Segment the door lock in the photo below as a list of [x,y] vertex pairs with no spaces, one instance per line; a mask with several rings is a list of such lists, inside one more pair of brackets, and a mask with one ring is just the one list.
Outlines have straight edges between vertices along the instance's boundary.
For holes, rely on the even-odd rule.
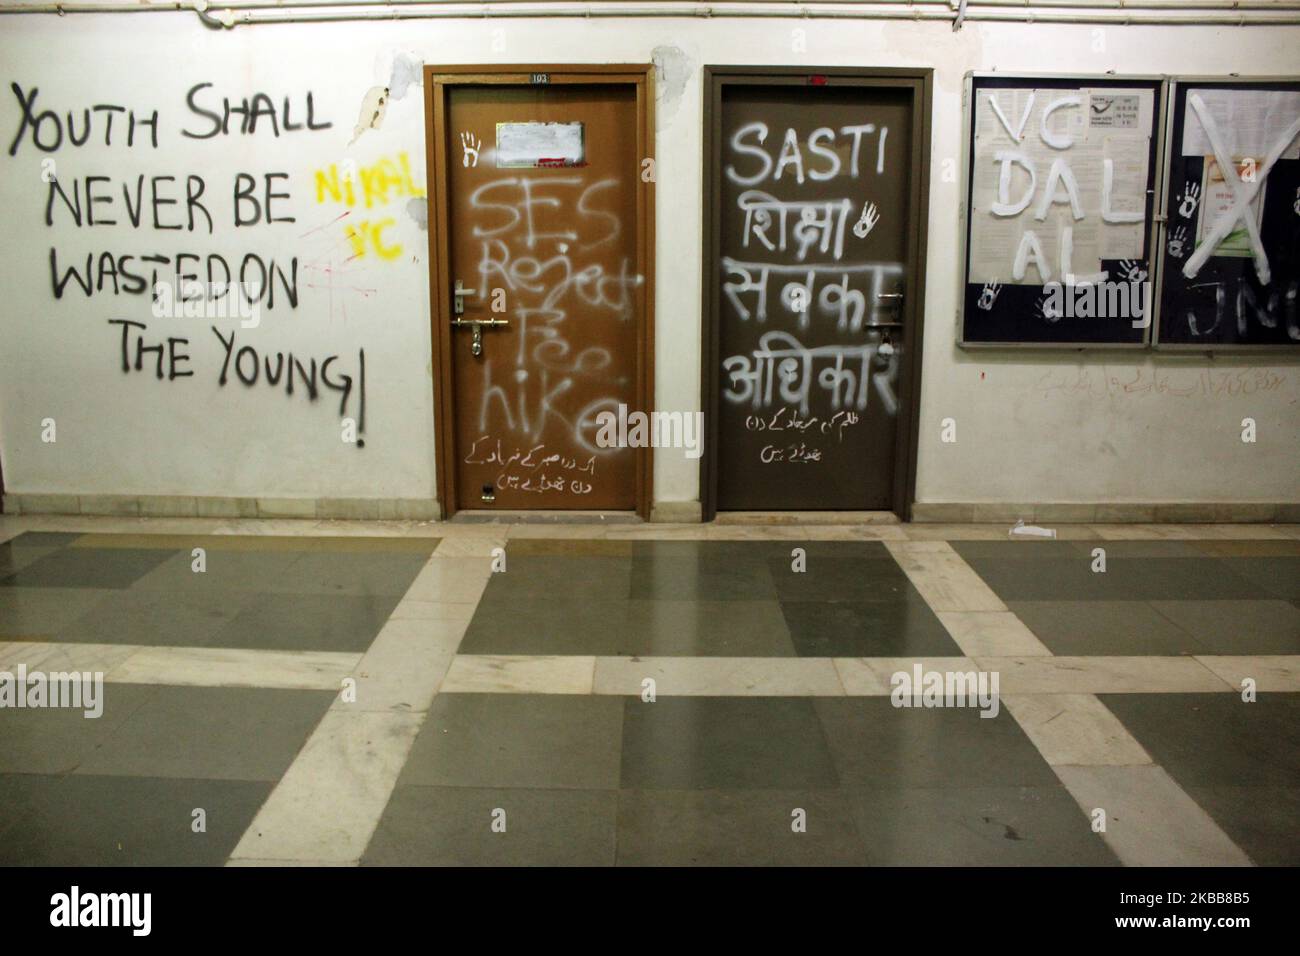
[[472,333],[471,353],[475,356],[481,355],[483,350],[482,339],[482,326],[506,326],[510,324],[508,319],[489,318],[485,319],[464,319],[456,318],[450,323],[454,326],[470,326]]

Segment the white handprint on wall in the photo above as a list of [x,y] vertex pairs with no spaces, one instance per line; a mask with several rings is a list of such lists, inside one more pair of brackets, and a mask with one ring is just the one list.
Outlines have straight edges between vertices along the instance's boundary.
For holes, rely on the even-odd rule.
[[1038,297],[1036,303],[1036,307],[1040,316],[1049,324],[1054,324],[1060,320],[1062,316],[1062,311],[1060,303],[1053,303],[1052,298],[1046,295]]
[[1125,259],[1119,263],[1126,281],[1136,283],[1144,282],[1148,276],[1148,272],[1138,261]]
[[1183,258],[1186,253],[1187,229],[1183,226],[1179,226],[1171,235],[1169,239],[1167,248],[1170,256],[1179,259]]
[[984,285],[979,298],[976,303],[978,308],[984,311],[991,311],[1001,290],[1001,283],[995,280]]

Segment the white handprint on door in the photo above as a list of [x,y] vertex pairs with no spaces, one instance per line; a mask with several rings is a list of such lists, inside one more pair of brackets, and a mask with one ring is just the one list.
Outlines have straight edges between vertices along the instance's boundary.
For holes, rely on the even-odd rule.
[[462,159],[462,165],[467,168],[476,167],[479,156],[479,148],[482,146],[481,141],[468,132],[460,133],[463,152]]
[[860,219],[853,226],[854,235],[860,238],[866,238],[879,220],[879,215],[874,203],[865,202]]

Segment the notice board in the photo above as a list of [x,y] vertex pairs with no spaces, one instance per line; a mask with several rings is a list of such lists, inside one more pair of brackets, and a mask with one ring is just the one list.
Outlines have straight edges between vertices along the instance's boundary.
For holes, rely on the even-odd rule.
[[964,346],[1087,347],[1145,347],[1150,339],[1154,234],[1164,82],[1160,77],[1053,77],[971,74],[967,89],[964,283],[961,296],[960,341]]
[[1161,285],[1157,318],[1157,346],[1164,348],[1267,348],[1300,349],[1300,319],[1297,315],[1297,292],[1300,288],[1300,80],[1196,79],[1174,79],[1171,88],[1163,209],[1165,218],[1161,249]]

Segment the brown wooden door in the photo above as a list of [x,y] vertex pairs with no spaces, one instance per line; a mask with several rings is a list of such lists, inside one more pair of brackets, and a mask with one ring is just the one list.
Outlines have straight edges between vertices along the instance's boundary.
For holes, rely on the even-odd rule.
[[[454,430],[455,507],[459,509],[632,510],[638,506],[638,450],[599,445],[600,413],[646,408],[637,398],[647,365],[641,341],[646,315],[645,239],[637,225],[645,212],[638,205],[644,143],[639,141],[638,97],[645,91],[629,83],[552,83],[544,85],[462,85],[448,89],[445,116],[446,234],[448,266],[441,313],[450,326],[451,426]],[[482,325],[476,354],[472,321],[486,319],[508,324]],[[454,303],[456,283],[466,290],[459,313]]]
[[914,215],[912,183],[913,93],[908,88],[777,84],[722,87],[717,141],[716,270],[717,381],[716,468],[718,510],[860,510],[892,508],[895,496],[896,453],[906,332],[910,219]]

